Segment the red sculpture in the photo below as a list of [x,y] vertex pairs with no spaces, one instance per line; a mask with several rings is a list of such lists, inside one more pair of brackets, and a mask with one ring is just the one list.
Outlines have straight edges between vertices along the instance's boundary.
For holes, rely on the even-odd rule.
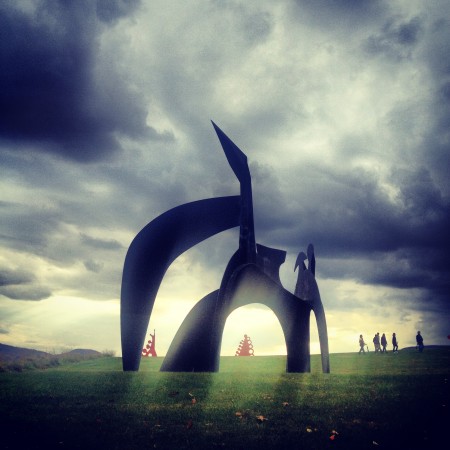
[[241,340],[238,348],[235,354],[235,356],[254,356],[254,354],[253,345],[251,340],[250,337],[245,334],[243,340]]
[[150,334],[151,339],[147,342],[146,348],[142,349],[142,353],[141,356],[144,357],[157,357],[157,355],[155,347],[155,336],[156,334],[154,329],[154,334]]

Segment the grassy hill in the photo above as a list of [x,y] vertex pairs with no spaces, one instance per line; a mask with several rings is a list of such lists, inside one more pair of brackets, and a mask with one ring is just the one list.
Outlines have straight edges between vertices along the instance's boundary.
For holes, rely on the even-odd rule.
[[0,360],[8,360],[20,358],[26,358],[30,357],[34,358],[43,357],[47,357],[51,355],[45,352],[32,349],[17,347],[4,344],[0,344]]
[[58,354],[52,354],[45,352],[32,349],[17,347],[4,344],[0,344],[0,372],[10,371],[21,372],[25,370],[43,369],[80,361],[88,359],[99,358],[104,355],[98,351],[87,349],[76,349]]
[[450,350],[445,348],[418,353],[410,352],[383,355],[331,354],[331,374],[321,374],[319,356],[312,356],[312,374],[285,374],[285,356],[243,358],[222,357],[220,373],[162,373],[158,371],[163,358],[143,358],[139,373],[122,373],[120,358],[103,358],[84,361],[52,369],[13,373],[0,373],[0,419],[4,429],[0,443],[0,448],[67,449],[204,449],[346,449],[429,449],[440,448],[441,439],[447,439],[449,398]]

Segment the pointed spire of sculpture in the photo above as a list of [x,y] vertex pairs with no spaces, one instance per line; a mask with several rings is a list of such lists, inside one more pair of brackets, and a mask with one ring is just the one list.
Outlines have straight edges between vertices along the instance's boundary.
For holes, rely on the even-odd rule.
[[295,264],[294,271],[295,272],[297,268],[297,267],[302,266],[302,270],[306,270],[307,268],[304,262],[307,258],[307,257],[303,251],[298,254]]
[[310,243],[308,246],[307,250],[308,260],[308,267],[312,274],[315,276],[315,262],[314,249],[313,244]]
[[247,157],[227,135],[212,121],[211,121],[217,134],[229,164],[238,179],[242,183],[251,183],[251,177],[250,172],[248,166]]
[[253,208],[251,178],[246,156],[215,123],[211,121],[217,134],[229,164],[240,183],[241,199],[240,234],[239,248],[243,262],[255,262],[256,258],[256,246],[254,230]]

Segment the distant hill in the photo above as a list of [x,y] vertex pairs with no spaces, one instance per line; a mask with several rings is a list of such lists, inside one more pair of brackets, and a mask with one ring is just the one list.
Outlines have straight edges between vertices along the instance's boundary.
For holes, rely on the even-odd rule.
[[49,354],[49,353],[32,349],[17,347],[12,346],[0,343],[0,359],[3,360],[8,359],[8,360],[12,359],[31,358],[48,357],[53,356]]
[[0,360],[7,360],[43,358],[47,358],[62,357],[62,358],[76,356],[85,358],[101,356],[101,353],[97,351],[88,349],[76,349],[66,352],[59,354],[51,354],[47,352],[31,349],[12,346],[0,343]]
[[77,356],[90,357],[101,356],[101,352],[89,349],[75,349],[70,351],[62,353],[57,356]]

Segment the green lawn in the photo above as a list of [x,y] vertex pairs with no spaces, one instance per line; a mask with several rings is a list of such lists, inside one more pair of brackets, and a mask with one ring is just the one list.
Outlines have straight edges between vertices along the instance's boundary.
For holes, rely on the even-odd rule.
[[312,374],[285,374],[285,357],[222,357],[220,373],[162,373],[158,371],[162,358],[143,359],[139,373],[122,373],[120,358],[100,358],[52,369],[13,373],[0,373],[0,418],[3,430],[0,441],[1,449],[154,449],[214,448],[233,449],[389,449],[427,449],[443,448],[441,442],[448,440],[449,403],[450,348],[381,355],[331,354],[331,374],[320,374],[318,356],[312,356]]

